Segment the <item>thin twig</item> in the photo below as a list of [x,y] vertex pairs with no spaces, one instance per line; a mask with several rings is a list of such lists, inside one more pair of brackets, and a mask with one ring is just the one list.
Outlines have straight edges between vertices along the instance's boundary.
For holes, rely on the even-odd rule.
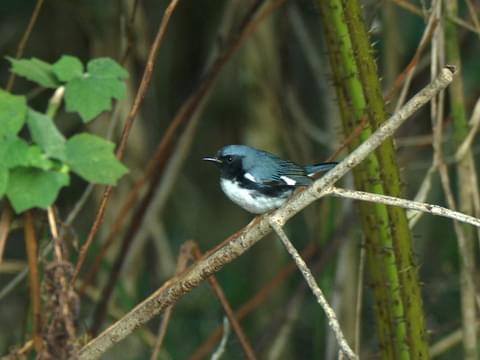
[[270,220],[270,224],[272,228],[276,233],[289,253],[292,257],[308,285],[327,316],[329,325],[334,333],[340,348],[345,355],[350,359],[358,359],[358,357],[349,346],[342,332],[335,313],[326,300],[321,290],[318,286],[312,273],[298,252],[292,244],[283,230],[280,224],[271,219]]
[[395,141],[397,148],[402,147],[415,147],[428,146],[432,145],[433,137],[430,133],[425,135],[414,135],[402,137],[396,137]]
[[[32,31],[44,2],[44,0],[37,0],[37,2],[34,9],[29,22],[25,31],[20,41],[14,58],[18,59],[22,57],[25,48]],[[16,77],[15,73],[11,72],[8,81],[6,88],[7,91],[11,91],[13,87],[15,81],[15,77]]]
[[[155,360],[159,357],[161,347],[164,339],[171,316],[173,308],[173,304],[166,309],[163,317],[159,327],[158,333],[152,354],[150,358],[151,360]],[[187,267],[188,263],[192,257],[192,252],[196,245],[192,242],[186,242],[181,246],[179,254],[177,261],[175,273],[177,275],[184,271]]]
[[[16,51],[15,58],[18,59],[22,57],[25,48],[32,31],[44,2],[44,0],[38,0],[33,11],[26,29],[19,43]],[[3,254],[9,230],[11,219],[11,215],[12,211],[9,204],[5,203],[2,210],[2,214],[0,222],[0,263],[2,262]],[[6,91],[11,91],[13,87],[15,80],[16,76],[14,72],[11,72],[6,86]]]
[[211,360],[219,360],[224,353],[226,348],[226,346],[230,333],[230,324],[227,317],[225,316],[223,320],[223,335],[221,340],[217,348],[211,357]]
[[332,187],[324,191],[325,195],[331,194],[340,197],[373,202],[387,205],[396,206],[408,209],[430,213],[434,215],[450,218],[454,220],[480,227],[480,219],[455,211],[449,209],[441,206],[418,202],[390,196],[359,191],[343,189],[335,187]]
[[12,210],[10,205],[7,203],[5,203],[2,209],[2,213],[0,219],[0,264],[1,264],[3,260],[3,256],[10,228],[12,214]]
[[[478,344],[475,320],[477,316],[476,303],[479,299],[474,276],[476,275],[474,233],[472,228],[454,224],[456,233],[461,236],[457,238],[461,262],[460,275],[461,311],[464,335],[463,346],[465,359],[478,360]],[[458,209],[467,214],[474,214],[474,201],[479,204],[478,191],[473,191],[478,185],[472,149],[469,149],[463,158],[455,164],[458,178],[456,183]],[[464,90],[462,76],[459,76],[449,90],[449,100],[453,125],[453,144],[460,147],[468,132],[468,124],[466,115]],[[447,23],[444,28],[445,56],[449,62],[460,65],[462,61],[460,54],[460,46],[458,38],[457,27],[453,24]],[[444,3],[446,15],[458,15],[458,0],[446,0]],[[447,178],[448,174],[446,168],[442,163],[442,168]],[[449,185],[445,192],[451,192],[452,188]]]
[[24,225],[27,254],[30,272],[29,281],[30,279],[30,299],[32,304],[33,326],[33,331],[32,335],[34,343],[35,349],[37,353],[41,353],[43,349],[42,328],[41,303],[40,298],[40,289],[37,256],[37,241],[31,211],[26,211],[24,217],[25,224]]
[[[235,318],[239,321],[241,320],[262,304],[265,300],[282,282],[286,280],[288,276],[294,272],[296,268],[294,263],[292,261],[277,273],[275,277],[266,284],[243,305],[235,312]],[[222,327],[218,326],[211,334],[193,353],[189,358],[189,360],[197,360],[202,359],[209,353],[211,348],[219,341],[222,335]],[[311,258],[317,251],[317,247],[315,242],[310,242],[308,246],[301,253],[302,257],[307,260]]]
[[361,327],[361,314],[363,299],[364,273],[365,265],[366,251],[363,243],[360,250],[360,258],[358,266],[357,289],[356,301],[355,318],[355,333],[354,350],[356,354],[360,354],[360,349]]
[[6,356],[2,356],[2,360],[24,359],[28,353],[29,352],[34,349],[34,343],[32,339],[28,339],[21,347],[11,350],[10,353]]
[[[0,290],[0,302],[8,295],[26,278],[29,273],[29,267],[27,266],[19,273],[7,284]],[[52,248],[52,244],[51,242],[45,246],[40,252],[39,258],[37,261],[41,261],[51,252]]]
[[[146,214],[152,207],[152,202],[155,206],[154,208],[158,213],[162,210],[175,183],[175,179],[180,171],[181,165],[186,157],[187,151],[194,137],[195,130],[200,118],[197,113],[187,126],[184,132],[182,133],[177,146],[167,165],[163,164],[154,175],[150,183],[147,191],[130,220],[130,224],[121,242],[120,251],[115,259],[106,284],[102,294],[102,298],[95,311],[94,319],[91,333],[96,334],[102,323],[106,314],[106,310],[122,268],[131,247],[137,237],[138,232],[142,225]],[[97,257],[86,277],[86,282],[91,280],[100,263],[101,257]],[[106,251],[106,246],[101,249]],[[165,174],[162,179],[162,174]]]
[[[427,199],[429,193],[431,188],[432,177],[436,170],[436,167],[433,163],[429,168],[415,196],[414,201],[423,202]],[[407,216],[409,223],[409,229],[413,229],[423,215],[425,213],[411,210],[407,211]]]
[[[435,172],[439,170],[443,186],[445,182],[439,164],[443,161],[440,156],[442,148],[442,130],[444,93],[442,92],[437,95],[439,96],[432,98],[431,105],[430,103],[433,134],[432,147],[433,145],[434,153],[432,164],[428,170],[415,197],[416,201],[424,202],[428,197],[431,187],[432,177]],[[431,43],[430,66],[430,72],[431,78],[437,76],[439,66],[443,66],[444,62],[443,39],[443,24],[441,21],[434,31]],[[432,4],[431,15],[438,19],[442,18],[442,13],[441,9],[443,2],[438,1]],[[424,214],[423,212],[416,212],[412,215],[410,211],[408,213],[409,219],[409,225],[412,229]],[[438,122],[438,126],[434,125]]]
[[468,134],[462,143],[458,148],[455,154],[455,160],[458,161],[462,160],[466,155],[468,151],[471,151],[471,146],[480,127],[480,97],[476,103],[470,119],[469,124],[471,128]]
[[[420,8],[406,0],[390,0],[398,6],[411,13],[419,16],[424,18],[424,13]],[[445,16],[450,21],[451,21],[457,25],[478,35],[480,35],[480,30],[463,20],[457,16]]]
[[152,353],[150,359],[153,360],[157,360],[159,356],[161,348],[170,320],[173,308],[173,306],[169,306],[165,311],[159,326],[158,332]]
[[140,0],[134,0],[131,11],[129,19],[126,25],[127,40],[127,44],[125,48],[124,52],[121,58],[121,65],[125,65],[130,54],[130,52],[133,46],[134,40],[133,36],[132,31],[135,21],[135,19],[137,12],[139,1]]
[[480,23],[478,18],[477,11],[474,4],[473,4],[471,0],[465,0],[466,3],[471,17],[474,25],[478,33],[480,34]]
[[[432,359],[441,355],[461,343],[464,337],[463,333],[462,328],[460,328],[445,336],[433,344],[432,345],[429,350],[429,354]],[[477,333],[477,337],[479,330],[480,320],[477,319],[475,324]]]
[[[416,68],[420,59],[421,55],[425,49],[432,37],[434,31],[437,25],[438,20],[433,13],[430,16],[419,44],[413,57],[410,62],[407,66],[405,70],[396,78],[395,83],[386,98],[388,100],[392,97],[395,90],[399,87],[401,82],[404,82],[399,98],[395,107],[395,113],[402,106],[406,98]],[[442,0],[435,0],[440,1]]]
[[[156,60],[157,54],[171,16],[176,7],[178,0],[171,0],[165,11],[156,36],[149,53],[146,66],[133,104],[127,117],[116,153],[117,159],[122,159],[124,154],[125,149],[129,134],[137,114],[142,103],[150,82]],[[70,285],[74,285],[79,275],[81,267],[85,261],[88,250],[103,220],[107,206],[112,190],[112,186],[107,186],[104,192],[93,224],[85,242],[80,250],[78,260],[73,273]]]
[[63,253],[61,241],[57,227],[57,222],[53,208],[50,206],[47,210],[49,227],[53,239],[55,259],[57,266],[55,269],[56,275],[55,280],[59,282],[59,286],[58,301],[60,305],[63,316],[64,324],[70,339],[74,339],[76,335],[75,327],[72,321],[69,297],[69,290],[67,284],[68,284],[63,266]]
[[[58,285],[54,287],[54,296],[58,304],[62,316],[58,318],[54,315],[50,320],[47,332],[47,349],[51,343],[51,334],[58,325],[58,321],[63,322],[64,330],[68,335],[68,341],[72,341],[76,338],[75,317],[75,310],[73,309],[76,297],[74,294],[73,289],[68,287],[68,282],[64,266],[70,263],[64,262],[64,258],[62,242],[62,237],[59,232],[57,226],[57,221],[54,209],[51,205],[47,210],[47,214],[48,222],[53,241],[53,245],[55,258],[53,272],[53,282]],[[49,100],[46,112],[47,116],[53,119],[59,109],[65,93],[65,86],[60,86],[55,91],[53,95]],[[62,355],[66,355],[70,350]]]
[[[215,295],[219,300],[232,327],[235,332],[238,339],[247,359],[252,360],[256,359],[254,352],[237,319],[222,289],[218,283],[215,276],[213,275],[207,278],[207,279]],[[194,258],[198,261],[202,258],[202,254],[196,243],[192,250]]]
[[395,114],[385,122],[364,142],[335,167],[302,192],[296,193],[280,208],[270,213],[256,218],[243,229],[233,235],[204,256],[203,260],[196,263],[180,276],[171,279],[128,313],[122,318],[84,346],[78,354],[79,359],[97,359],[115,343],[123,339],[135,329],[141,326],[192,289],[197,286],[210,275],[218,271],[226,264],[237,258],[271,231],[270,223],[271,219],[280,224],[284,224],[300,211],[322,196],[324,190],[330,187],[338,180],[361,162],[372,152],[417,110],[450,84],[454,77],[455,70],[451,67],[445,67],[434,81],[424,88],[410,100]]
[[57,228],[56,223],[54,212],[52,207],[50,206],[47,210],[49,226],[54,242],[54,246],[56,259],[58,262],[62,262],[63,258],[60,240]]

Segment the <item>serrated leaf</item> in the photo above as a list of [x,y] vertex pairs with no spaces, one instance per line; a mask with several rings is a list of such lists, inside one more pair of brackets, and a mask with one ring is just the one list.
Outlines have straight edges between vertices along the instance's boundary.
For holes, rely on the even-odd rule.
[[[104,111],[110,110],[112,106],[112,97],[121,98],[125,92],[124,84],[120,83],[113,85],[114,90],[112,92],[112,85],[105,82],[111,82],[111,79],[100,79],[87,76],[88,77],[75,78],[66,85],[65,94],[66,111],[73,112],[78,112],[84,122],[88,122],[92,120]],[[118,96],[119,92],[122,96]]]
[[84,133],[74,136],[66,141],[66,162],[72,170],[85,179],[93,183],[114,185],[119,178],[125,174],[128,170],[114,155],[114,143],[90,134]]
[[109,58],[98,58],[92,60],[88,62],[87,67],[87,72],[92,76],[124,80],[128,78],[128,73],[123,67],[113,60]]
[[18,60],[10,57],[7,57],[11,64],[12,64],[11,71],[20,76],[27,78],[27,79],[47,88],[56,88],[61,85],[57,80],[54,74],[52,69],[52,65],[41,60],[36,58],[26,59],[22,59]]
[[76,77],[83,75],[84,68],[82,62],[77,58],[73,56],[67,55],[63,55],[59,60],[52,65],[52,69],[54,73],[59,80],[63,82],[67,82],[71,80]]
[[5,159],[5,167],[10,168],[21,166],[26,167],[34,167],[45,170],[51,169],[53,166],[53,162],[49,160],[39,147],[35,145],[29,145],[25,140],[18,138],[11,139],[6,150]]
[[20,131],[24,124],[27,112],[26,100],[24,96],[19,96],[13,95],[0,89],[0,136],[4,136],[15,135]]
[[125,97],[125,84],[123,80],[128,76],[127,72],[113,60],[106,58],[91,60],[87,66],[88,72],[79,77],[74,78],[67,83],[65,90],[65,96],[66,110],[72,112],[78,112],[84,122],[90,121],[104,111],[110,110],[112,105],[112,98],[119,99]]
[[27,124],[33,140],[44,152],[48,157],[60,160],[65,160],[65,145],[66,141],[64,136],[60,132],[55,125],[52,119],[46,115],[32,110],[28,111]]
[[16,213],[19,213],[35,207],[46,208],[54,203],[61,188],[69,184],[69,174],[51,171],[47,171],[30,167],[17,167],[10,171],[6,194]]

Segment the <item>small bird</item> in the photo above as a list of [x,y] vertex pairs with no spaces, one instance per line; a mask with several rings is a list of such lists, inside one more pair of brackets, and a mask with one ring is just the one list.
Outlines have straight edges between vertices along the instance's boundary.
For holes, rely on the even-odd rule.
[[310,185],[313,181],[311,177],[320,172],[329,170],[335,166],[337,162],[329,162],[302,166],[291,161],[282,159],[268,152],[259,150],[245,145],[228,145],[219,150],[214,157],[206,157],[202,160],[213,162],[220,170],[220,186],[229,199],[247,211],[256,214],[261,214],[279,207],[284,204],[295,188]]

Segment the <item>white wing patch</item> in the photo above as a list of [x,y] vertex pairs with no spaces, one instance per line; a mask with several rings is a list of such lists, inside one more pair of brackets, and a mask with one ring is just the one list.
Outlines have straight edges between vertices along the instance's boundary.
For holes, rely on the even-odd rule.
[[252,181],[253,182],[257,182],[256,178],[251,174],[247,172],[244,175],[244,177],[248,180]]
[[281,178],[287,185],[291,185],[292,186],[296,184],[296,181],[295,180],[290,178],[286,176],[280,176],[280,180]]

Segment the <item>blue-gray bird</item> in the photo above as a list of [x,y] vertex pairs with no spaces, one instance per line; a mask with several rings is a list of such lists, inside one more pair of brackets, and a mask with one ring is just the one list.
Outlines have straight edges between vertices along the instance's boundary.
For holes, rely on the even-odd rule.
[[215,163],[220,170],[220,186],[229,199],[247,211],[256,214],[261,214],[279,207],[283,204],[297,187],[308,186],[313,182],[311,177],[320,172],[329,170],[335,166],[337,162],[329,162],[302,166],[291,161],[282,159],[268,152],[259,150],[245,145],[228,145],[219,150],[214,157],[206,157],[202,159]]

